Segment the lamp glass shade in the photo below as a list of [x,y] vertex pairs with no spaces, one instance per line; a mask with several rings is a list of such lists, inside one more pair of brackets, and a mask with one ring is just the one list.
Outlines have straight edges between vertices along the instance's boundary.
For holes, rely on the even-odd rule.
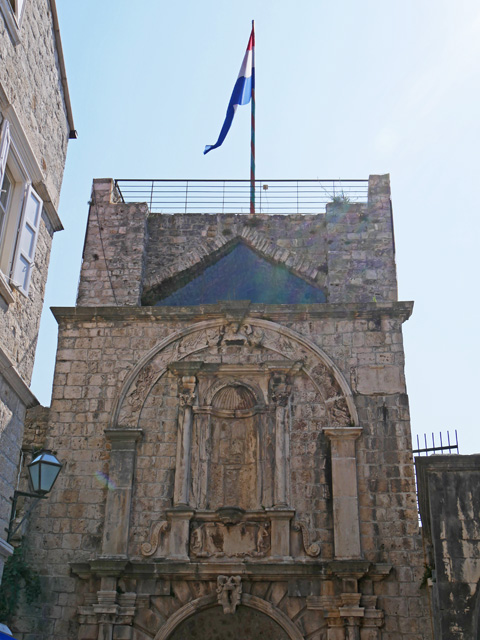
[[47,493],[51,490],[56,479],[62,467],[62,465],[54,455],[49,451],[41,451],[28,466],[31,484],[34,491],[42,495]]

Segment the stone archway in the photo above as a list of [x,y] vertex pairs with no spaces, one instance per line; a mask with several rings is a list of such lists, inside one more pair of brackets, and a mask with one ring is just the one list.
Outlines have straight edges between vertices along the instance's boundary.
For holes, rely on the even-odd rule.
[[264,640],[304,640],[304,636],[290,618],[270,603],[252,595],[244,594],[242,598],[242,603],[237,608],[235,614],[224,614],[214,594],[190,602],[176,612],[157,633],[154,640],[184,640],[188,638],[206,640],[236,640],[240,638],[247,640],[256,640],[260,638]]
[[217,606],[203,611],[183,621],[169,637],[169,640],[184,640],[188,638],[192,640],[197,638],[203,640],[238,640],[238,638],[253,640],[260,638],[264,640],[288,640],[287,634],[277,623],[267,616],[257,611],[241,605],[237,609],[234,615],[226,614]]
[[237,343],[239,339],[251,347],[260,347],[275,353],[294,362],[302,362],[302,369],[324,397],[330,416],[330,424],[338,426],[358,425],[358,416],[350,387],[341,371],[326,353],[309,339],[288,328],[267,320],[247,317],[241,323],[229,322],[224,318],[199,322],[187,328],[174,333],[160,341],[151,351],[145,354],[126,378],[115,401],[111,417],[110,427],[136,427],[141,409],[150,390],[165,372],[170,363],[181,360],[214,345],[218,346],[222,343]]

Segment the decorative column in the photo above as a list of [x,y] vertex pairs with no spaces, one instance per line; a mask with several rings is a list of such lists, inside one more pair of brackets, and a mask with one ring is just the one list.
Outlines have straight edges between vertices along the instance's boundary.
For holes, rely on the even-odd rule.
[[182,376],[181,381],[181,387],[179,393],[179,401],[180,403],[178,416],[177,443],[176,464],[174,490],[174,507],[183,506],[187,506],[189,502],[190,465],[191,455],[191,446],[193,415],[192,407],[195,400],[196,376]]
[[194,374],[202,364],[190,362],[182,363],[172,363],[169,368],[179,377],[179,406],[177,428],[177,445],[173,503],[173,509],[167,512],[167,517],[170,524],[169,545],[169,557],[173,559],[189,561],[188,553],[190,521],[194,513],[190,506],[190,497],[189,493],[191,466],[191,452],[193,421],[193,406],[196,396],[196,377]]
[[287,494],[287,440],[289,409],[288,405],[292,389],[289,378],[285,373],[274,372],[270,381],[271,399],[275,406],[275,462],[274,485],[274,504],[276,508],[286,507],[288,503]]
[[111,444],[109,471],[109,489],[107,493],[102,548],[102,556],[113,556],[128,557],[128,543],[133,480],[135,466],[136,444],[143,434],[141,429],[127,429],[117,428],[115,429],[106,429],[105,434],[107,439]]
[[333,506],[335,559],[357,559],[361,557],[358,499],[357,474],[356,463],[355,442],[362,432],[362,427],[334,427],[325,429],[325,434],[330,438],[331,446]]
[[271,519],[271,556],[278,558],[290,558],[290,523],[296,511],[288,509],[287,461],[288,457],[288,440],[289,402],[292,390],[291,379],[287,373],[279,371],[273,371],[270,380],[270,396],[275,409],[275,456],[274,479],[274,508],[267,510]]

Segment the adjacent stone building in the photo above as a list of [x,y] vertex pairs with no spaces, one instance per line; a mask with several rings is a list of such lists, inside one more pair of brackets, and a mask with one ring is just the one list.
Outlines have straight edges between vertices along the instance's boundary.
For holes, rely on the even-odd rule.
[[480,634],[480,562],[479,558],[480,540],[480,454],[470,455],[438,455],[415,459],[417,474],[420,513],[422,518],[422,529],[427,550],[427,573],[432,591],[432,604],[435,633],[434,638],[440,640],[465,640],[478,638]]
[[50,416],[40,415],[37,430],[65,465],[50,498],[39,505],[27,531],[33,562],[42,574],[44,602],[21,612],[15,625],[17,637],[56,640],[157,640],[255,638],[274,640],[423,640],[433,637],[426,590],[420,588],[425,564],[418,526],[401,326],[412,313],[412,302],[398,302],[389,176],[370,176],[367,203],[351,203],[341,198],[317,215],[153,214],[144,203],[124,203],[110,179],[94,181],[76,308],[54,308],[60,333]]
[[29,390],[53,233],[63,228],[57,213],[68,139],[75,136],[54,0],[0,0],[0,352],[0,581],[5,559],[13,550],[6,540],[6,533],[11,507],[11,499],[16,485],[26,409],[39,403]]

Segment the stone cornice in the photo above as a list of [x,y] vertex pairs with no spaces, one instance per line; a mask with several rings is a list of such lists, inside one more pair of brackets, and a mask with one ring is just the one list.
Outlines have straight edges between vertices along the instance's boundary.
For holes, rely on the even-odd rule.
[[337,426],[339,427],[328,427],[324,429],[324,433],[332,440],[337,439],[345,439],[356,440],[361,434],[363,429],[360,426],[354,427]]
[[69,139],[73,139],[77,138],[77,133],[74,124],[67,79],[61,39],[56,4],[55,0],[50,0],[50,5],[52,13],[52,18],[57,55],[63,91],[64,102],[67,114],[67,118],[69,126]]
[[[258,317],[266,317],[277,322],[294,320],[329,319],[376,319],[384,317],[398,318],[403,322],[409,319],[413,310],[413,302],[409,301],[399,302],[328,304],[307,304],[287,305],[245,304],[245,312],[253,318]],[[221,302],[217,304],[186,307],[54,307],[50,308],[57,321],[76,321],[80,322],[96,320],[117,321],[135,320],[196,321],[229,316],[231,312],[236,310],[238,303]]]
[[[71,570],[75,574],[84,579],[94,576],[111,575],[135,578],[141,578],[154,577],[158,579],[177,580],[191,579],[193,575],[198,580],[215,580],[218,575],[230,575],[237,574],[246,579],[261,580],[307,578],[327,579],[334,575],[348,575],[355,573],[379,575],[376,564],[360,560],[329,560],[311,559],[299,562],[283,560],[279,562],[266,561],[240,562],[180,562],[176,561],[146,562],[124,559],[103,557],[88,562],[70,563]],[[389,570],[380,574],[383,579],[391,568],[389,564],[384,566]]]
[[27,408],[33,407],[39,404],[39,401],[31,391],[16,369],[13,363],[3,349],[0,346],[0,373],[7,382],[12,388],[16,394]]

